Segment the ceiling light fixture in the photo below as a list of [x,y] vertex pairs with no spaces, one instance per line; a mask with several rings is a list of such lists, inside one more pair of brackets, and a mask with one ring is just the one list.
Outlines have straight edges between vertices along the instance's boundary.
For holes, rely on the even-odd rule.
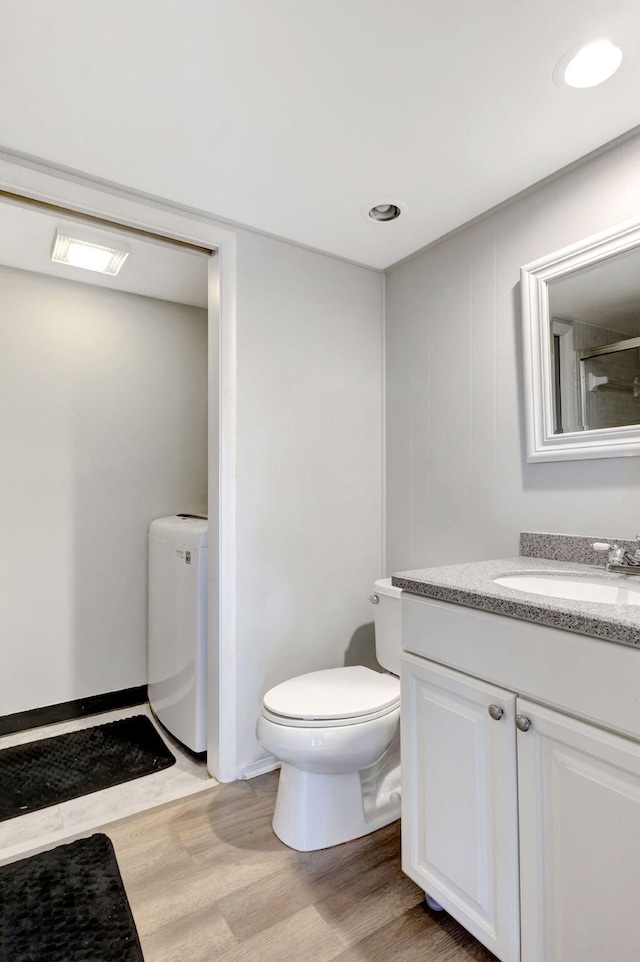
[[554,78],[557,84],[578,88],[589,88],[602,83],[611,77],[617,70],[621,63],[623,55],[621,49],[609,40],[601,39],[582,44],[568,52],[558,64],[554,73]]
[[402,211],[399,206],[393,203],[381,203],[370,208],[368,215],[373,220],[381,222],[391,221],[399,217]]
[[57,229],[55,237],[51,258],[54,262],[114,276],[118,274],[129,254],[129,250],[102,245],[89,240],[70,236]]

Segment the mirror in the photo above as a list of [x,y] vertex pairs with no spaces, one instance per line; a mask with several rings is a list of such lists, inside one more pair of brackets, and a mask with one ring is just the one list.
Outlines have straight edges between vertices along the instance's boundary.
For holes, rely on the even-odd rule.
[[528,461],[537,461],[640,455],[640,220],[634,220],[521,268]]

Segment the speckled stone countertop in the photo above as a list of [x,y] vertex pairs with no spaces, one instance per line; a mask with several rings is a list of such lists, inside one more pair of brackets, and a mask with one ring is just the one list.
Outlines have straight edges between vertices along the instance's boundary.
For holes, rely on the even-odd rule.
[[553,627],[585,634],[609,641],[640,647],[640,610],[639,606],[567,600],[508,588],[495,583],[494,578],[519,572],[547,574],[551,573],[605,579],[624,587],[640,589],[640,577],[609,573],[591,565],[523,556],[511,559],[475,562],[396,573],[392,578],[392,584],[407,591],[439,600],[468,606]]

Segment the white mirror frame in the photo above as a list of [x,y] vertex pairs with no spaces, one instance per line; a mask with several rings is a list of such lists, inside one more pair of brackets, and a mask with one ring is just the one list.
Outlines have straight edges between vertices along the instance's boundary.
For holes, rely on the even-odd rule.
[[551,349],[548,283],[581,268],[593,265],[614,255],[640,246],[640,218],[635,218],[533,262],[521,268],[525,410],[527,449],[527,460],[531,462],[602,458],[640,455],[640,425],[554,434],[554,415],[552,391]]

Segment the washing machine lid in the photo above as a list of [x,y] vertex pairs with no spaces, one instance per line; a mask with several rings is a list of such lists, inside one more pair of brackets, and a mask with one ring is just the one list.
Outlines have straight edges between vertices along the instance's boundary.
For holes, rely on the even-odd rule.
[[276,686],[264,695],[264,707],[273,714],[294,719],[325,720],[363,717],[383,713],[396,707],[400,700],[400,680],[392,675],[379,673],[363,666],[352,666],[318,671],[295,677]]
[[204,517],[188,515],[174,515],[153,520],[149,527],[148,538],[152,540],[192,547],[208,547],[208,520]]

